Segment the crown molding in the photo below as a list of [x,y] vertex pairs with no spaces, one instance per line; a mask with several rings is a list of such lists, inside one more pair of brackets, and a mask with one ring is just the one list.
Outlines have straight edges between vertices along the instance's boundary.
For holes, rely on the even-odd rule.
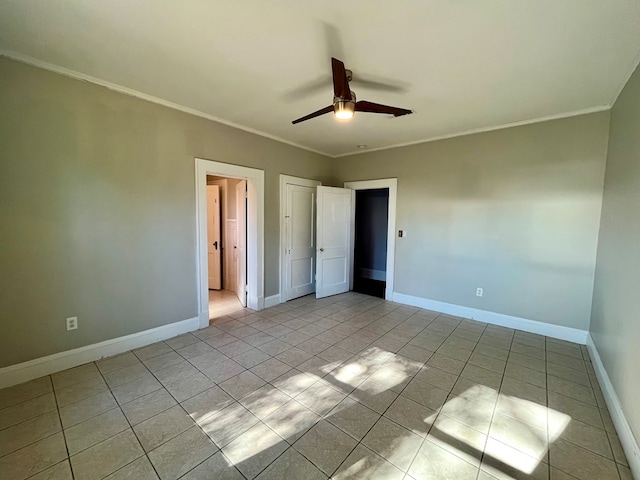
[[442,140],[500,130],[515,127],[539,123],[578,116],[610,110],[611,105],[603,105],[565,113],[557,114],[525,120],[498,125],[473,129],[461,132],[426,138],[425,139],[369,149],[354,151],[347,153],[332,156],[332,158],[338,158],[397,148],[410,146]]
[[84,81],[105,87],[110,90],[176,110],[212,121],[257,135],[285,144],[327,157],[332,158],[330,154],[284,139],[280,137],[232,122],[206,113],[190,107],[185,106],[169,101],[95,77],[56,65],[25,55],[12,51],[0,50],[0,55],[16,61],[57,73],[65,76]]
[[[308,147],[262,131],[248,127],[211,115],[193,108],[185,106],[104,80],[69,69],[52,64],[14,51],[0,50],[0,55],[11,59],[69,77],[102,86],[116,92],[127,95],[228,126],[326,157],[334,159],[426,143],[520,126],[527,125],[610,110],[613,104],[592,107],[580,110],[519,121],[509,123],[457,132],[449,134],[425,138],[418,140],[362,150],[358,150],[335,155]],[[620,87],[613,101],[615,101],[640,62],[640,51],[633,67],[625,81]]]

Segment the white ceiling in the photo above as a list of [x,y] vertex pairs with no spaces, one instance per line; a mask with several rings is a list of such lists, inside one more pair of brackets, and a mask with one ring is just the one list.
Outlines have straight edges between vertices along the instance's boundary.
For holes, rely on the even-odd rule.
[[[170,2],[155,0],[7,0],[0,2],[0,52],[36,63],[42,62],[167,101],[279,139],[333,156],[354,152],[360,143],[375,149],[558,116],[563,116],[610,106],[635,67],[640,49],[640,0],[183,0]],[[291,120],[331,104],[330,58],[341,58],[357,77],[389,84],[395,89],[377,90],[351,83],[359,99],[413,109],[415,114],[398,118],[360,113],[349,123],[338,123],[331,114],[293,126]],[[313,90],[323,78],[326,87]]]

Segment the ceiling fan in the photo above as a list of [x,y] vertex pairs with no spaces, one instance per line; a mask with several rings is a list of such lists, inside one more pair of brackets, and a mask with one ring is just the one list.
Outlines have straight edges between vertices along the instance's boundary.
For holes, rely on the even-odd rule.
[[356,112],[360,112],[384,114],[389,114],[397,117],[413,113],[411,110],[364,101],[357,101],[354,92],[350,90],[349,83],[352,78],[352,72],[346,69],[343,62],[333,57],[331,58],[332,65],[334,96],[333,104],[310,114],[292,121],[293,125],[328,113],[333,112],[337,119],[346,120],[353,118]]

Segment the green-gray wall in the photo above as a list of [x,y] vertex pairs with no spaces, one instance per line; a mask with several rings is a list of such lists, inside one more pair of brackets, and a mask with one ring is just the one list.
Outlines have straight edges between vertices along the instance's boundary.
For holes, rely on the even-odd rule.
[[[278,271],[279,232],[278,211],[280,173],[328,181],[332,164],[326,157],[73,79],[0,57],[0,217],[2,221],[0,260],[2,283],[0,287],[0,367],[160,326],[196,316],[195,225],[195,156],[265,170],[265,242],[265,296],[276,294],[279,288]],[[79,330],[66,332],[65,317],[79,316]]]
[[[334,159],[333,171],[339,181],[360,180],[393,177],[398,178],[397,229],[407,230],[407,238],[396,238],[395,292],[583,330],[588,330],[590,314],[609,122],[609,112],[576,117]],[[476,287],[484,287],[484,297],[476,297]]]
[[592,314],[590,331],[605,368],[619,398],[626,418],[636,439],[640,439],[640,382],[637,368],[640,363],[640,228],[640,70],[636,70],[616,102],[611,113],[610,136],[605,181]]

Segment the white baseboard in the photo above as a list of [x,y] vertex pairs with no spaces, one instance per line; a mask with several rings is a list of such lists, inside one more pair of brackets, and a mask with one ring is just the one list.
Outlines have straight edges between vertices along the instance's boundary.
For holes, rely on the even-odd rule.
[[546,323],[468,307],[461,306],[419,297],[393,292],[393,301],[399,303],[418,307],[465,318],[524,331],[581,344],[586,344],[588,331]]
[[619,399],[602,361],[594,342],[590,334],[587,335],[587,347],[601,388],[610,414],[617,432],[631,470],[634,477],[640,479],[640,446],[631,429],[627,421],[621,406]]
[[116,338],[39,358],[0,369],[0,389],[64,370],[103,358],[119,354],[133,349],[138,348],[188,332],[199,329],[199,317],[189,319],[162,326],[125,336]]
[[281,303],[280,294],[276,294],[265,298],[264,303],[264,308],[269,308],[277,305]]

